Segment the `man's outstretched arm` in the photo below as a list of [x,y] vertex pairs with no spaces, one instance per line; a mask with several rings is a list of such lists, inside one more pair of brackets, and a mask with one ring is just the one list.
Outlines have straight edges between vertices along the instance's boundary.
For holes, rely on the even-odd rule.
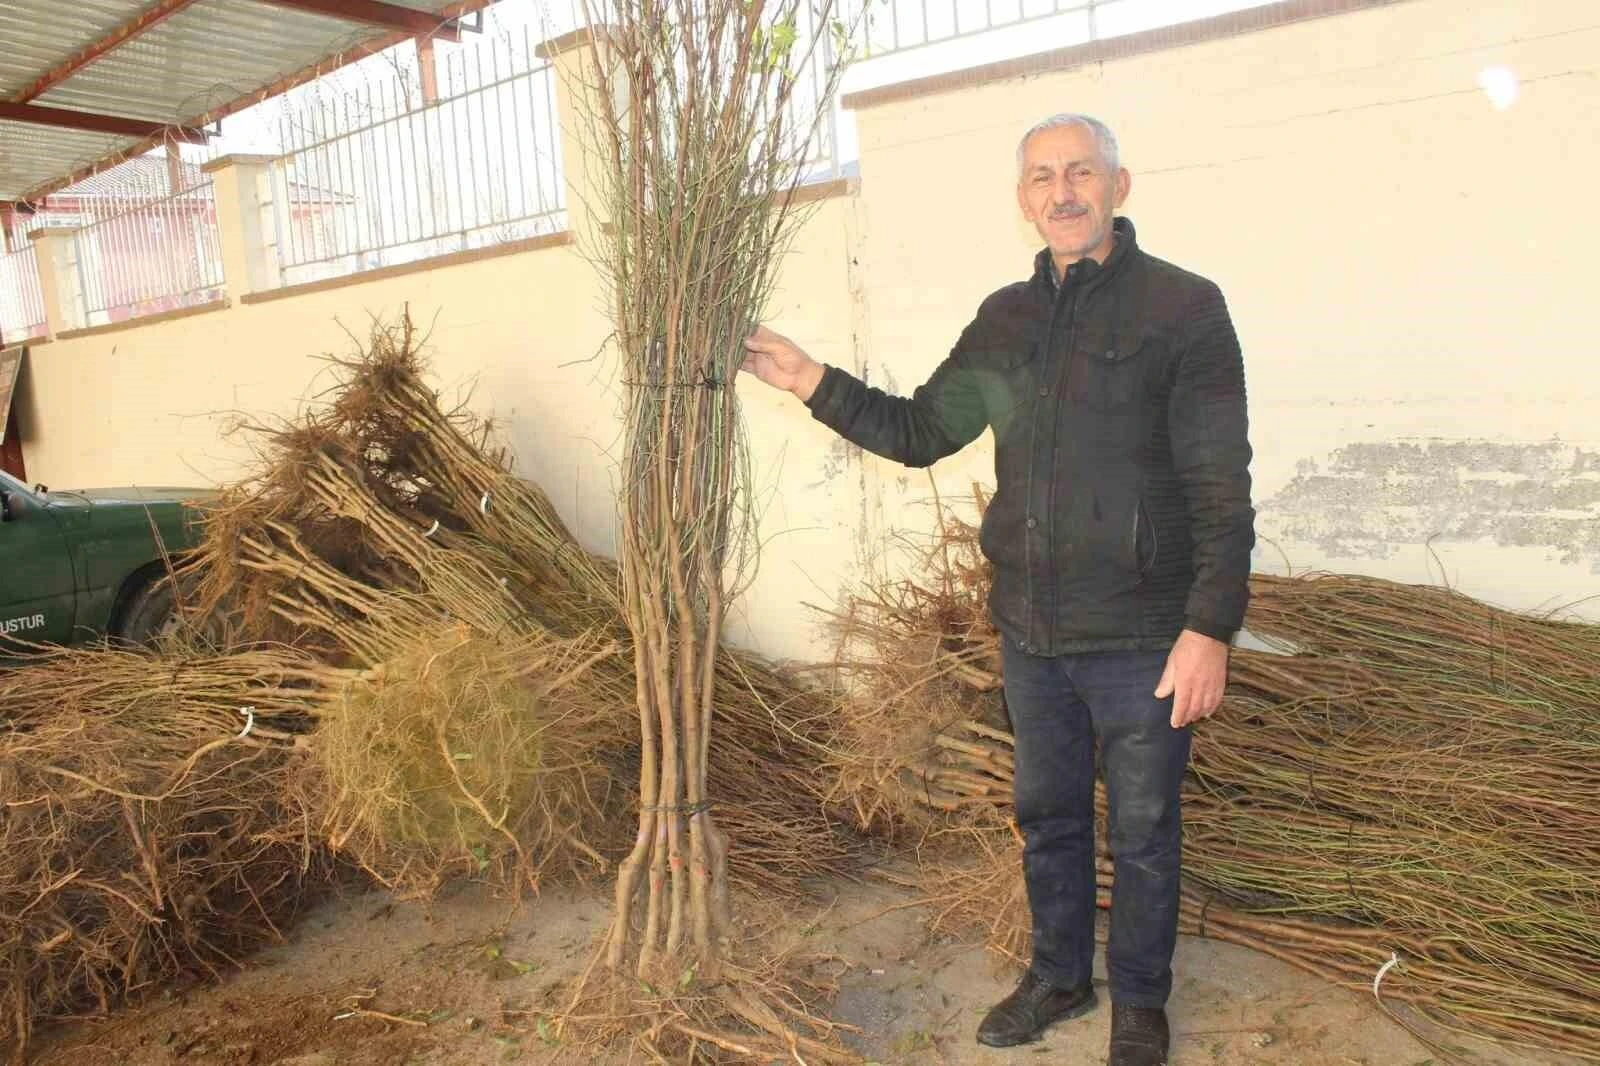
[[923,467],[957,451],[978,437],[987,425],[982,396],[960,361],[959,346],[910,397],[898,397],[868,386],[843,370],[817,362],[787,338],[761,326],[746,341],[747,356],[742,368],[772,386],[792,393],[807,404],[814,417],[848,440],[876,454],[908,466]]

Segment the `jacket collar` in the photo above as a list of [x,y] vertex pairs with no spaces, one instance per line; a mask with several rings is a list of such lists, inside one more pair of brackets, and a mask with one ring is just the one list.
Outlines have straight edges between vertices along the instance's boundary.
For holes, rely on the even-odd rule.
[[[1115,275],[1137,250],[1136,232],[1133,222],[1125,216],[1115,216],[1112,227],[1115,239],[1112,250],[1103,264],[1086,257],[1068,267],[1068,279],[1078,284],[1096,285]],[[1044,247],[1034,256],[1035,278],[1042,281],[1047,291],[1054,293],[1059,285],[1050,248]]]

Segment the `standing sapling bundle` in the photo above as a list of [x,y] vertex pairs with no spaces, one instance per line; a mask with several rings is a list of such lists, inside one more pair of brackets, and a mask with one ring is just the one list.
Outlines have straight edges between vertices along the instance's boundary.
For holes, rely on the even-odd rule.
[[642,988],[720,987],[724,1006],[758,1031],[792,1046],[793,1034],[739,985],[726,960],[731,917],[726,875],[728,842],[717,827],[707,753],[718,716],[713,685],[720,629],[753,557],[751,483],[735,387],[747,337],[771,290],[782,250],[798,219],[792,198],[841,68],[809,26],[842,37],[828,0],[807,7],[794,0],[643,0],[590,16],[597,57],[588,94],[594,195],[608,222],[594,234],[597,264],[611,285],[624,405],[625,448],[621,464],[621,573],[625,616],[633,638],[642,754],[638,835],[618,874],[615,914],[604,949],[611,970],[629,970]]

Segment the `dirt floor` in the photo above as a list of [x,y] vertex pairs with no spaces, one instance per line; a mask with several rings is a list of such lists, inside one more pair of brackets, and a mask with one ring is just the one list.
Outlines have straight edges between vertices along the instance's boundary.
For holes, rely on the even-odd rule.
[[[138,1006],[39,1034],[32,1061],[43,1066],[153,1066],[172,1063],[233,1066],[466,1066],[513,1061],[544,1063],[563,1057],[542,1017],[585,964],[609,908],[602,892],[548,892],[516,909],[470,886],[430,905],[394,902],[379,892],[356,893],[325,903],[302,921],[282,944],[259,953],[219,982],[156,993]],[[900,889],[849,883],[819,914],[796,916],[820,949],[839,954],[843,973],[831,1016],[859,1028],[849,1039],[876,1063],[974,1066],[1103,1064],[1109,1015],[1103,987],[1100,1010],[1050,1032],[1042,1043],[1004,1052],[980,1048],[971,1036],[983,1012],[1014,980],[982,948],[928,938],[920,909]],[[1172,1066],[1444,1066],[1442,1061],[1377,1009],[1371,997],[1333,987],[1277,961],[1228,945],[1185,937],[1180,943],[1171,1013],[1174,1036]],[[1566,1059],[1509,1053],[1453,1038],[1447,1043],[1484,1063],[1568,1066]]]

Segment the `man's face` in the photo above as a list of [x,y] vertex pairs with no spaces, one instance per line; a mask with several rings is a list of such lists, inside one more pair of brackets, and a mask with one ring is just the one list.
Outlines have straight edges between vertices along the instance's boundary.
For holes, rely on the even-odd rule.
[[1045,129],[1027,140],[1018,188],[1018,200],[1025,217],[1033,224],[1049,248],[1059,268],[1087,256],[1103,261],[1111,250],[1114,213],[1125,201],[1132,181],[1125,168],[1112,172],[1102,157],[1092,130],[1077,124]]

